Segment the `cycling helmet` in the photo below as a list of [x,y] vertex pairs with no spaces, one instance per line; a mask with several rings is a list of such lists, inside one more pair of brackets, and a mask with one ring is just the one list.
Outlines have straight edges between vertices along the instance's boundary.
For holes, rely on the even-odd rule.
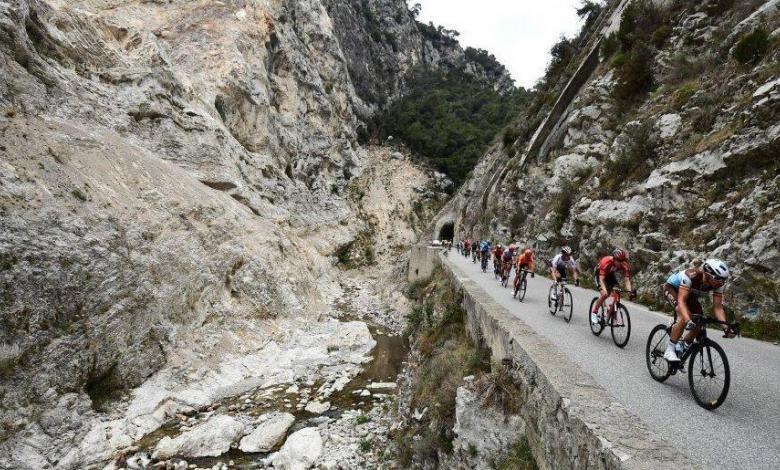
[[704,262],[703,268],[704,272],[708,273],[717,279],[725,281],[729,276],[729,270],[727,266],[723,261],[716,259],[709,259]]
[[496,246],[498,248],[502,248],[502,246],[499,242]]
[[525,249],[524,253],[528,255],[533,254],[533,250],[530,248],[526,248],[528,249]]
[[613,251],[613,258],[616,260],[623,262],[627,261],[628,256],[626,252],[626,251],[623,250],[618,248]]
[[561,249],[561,253],[570,256],[572,253],[572,249],[568,246],[563,246]]

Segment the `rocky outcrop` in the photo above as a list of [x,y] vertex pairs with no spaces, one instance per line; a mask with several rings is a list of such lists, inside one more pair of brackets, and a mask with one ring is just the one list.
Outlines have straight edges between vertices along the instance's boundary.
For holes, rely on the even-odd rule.
[[[642,297],[649,302],[659,297],[658,287],[669,274],[695,260],[715,256],[726,259],[735,274],[728,302],[734,310],[749,317],[759,313],[778,314],[780,285],[770,279],[758,288],[755,280],[779,272],[777,241],[765,234],[779,231],[777,193],[780,144],[777,121],[780,106],[777,89],[778,48],[772,45],[764,57],[754,65],[739,65],[731,56],[732,47],[746,33],[759,26],[771,32],[780,25],[775,2],[750,1],[720,11],[699,2],[688,2],[689,8],[673,10],[667,40],[658,46],[649,66],[654,71],[656,90],[628,104],[617,101],[613,92],[619,79],[610,60],[600,63],[561,116],[555,131],[547,138],[545,154],[533,153],[520,142],[509,148],[497,142],[474,169],[474,175],[441,212],[439,218],[455,221],[457,237],[492,237],[502,242],[518,240],[538,248],[543,256],[551,256],[559,244],[572,244],[586,269],[618,245],[629,250]],[[725,41],[713,40],[720,34]]]
[[[436,68],[463,65],[486,80],[507,78],[482,75],[455,43],[444,49],[424,38],[401,0],[369,2],[387,35],[402,35],[406,44],[398,52],[382,45],[361,48],[371,17],[337,13],[342,3],[319,1],[158,2],[13,0],[0,3],[0,360],[0,407],[0,468],[81,468],[100,465],[175,415],[182,407],[197,407],[263,383],[291,382],[291,374],[313,375],[326,365],[344,367],[344,377],[353,377],[372,342],[368,331],[350,324],[326,323],[341,292],[338,269],[345,249],[366,254],[365,246],[381,247],[381,255],[393,260],[403,245],[415,240],[419,208],[435,203],[439,193],[430,176],[403,159],[390,159],[390,149],[361,147],[357,139],[363,119],[385,101],[401,93],[403,72],[418,64]],[[409,196],[391,217],[350,193],[350,187],[374,187],[360,176],[366,171],[380,177],[370,198],[393,200],[395,188]],[[361,65],[401,72],[370,77],[381,96],[360,95],[355,70]],[[369,214],[393,231],[393,245],[376,241]],[[120,410],[103,406],[126,394]],[[404,181],[389,179],[390,169],[408,178]],[[304,345],[304,335],[324,342]]]
[[279,451],[271,456],[271,461],[275,468],[290,470],[303,470],[308,468],[319,458],[322,453],[322,439],[317,428],[304,428],[290,435],[285,443]]

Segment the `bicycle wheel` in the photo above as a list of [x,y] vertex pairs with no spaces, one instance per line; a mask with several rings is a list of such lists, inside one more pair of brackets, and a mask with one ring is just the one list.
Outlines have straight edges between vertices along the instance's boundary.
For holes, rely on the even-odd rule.
[[508,281],[509,275],[505,273],[502,276],[502,282],[501,282],[503,287],[506,288],[508,284]]
[[548,308],[551,315],[556,315],[558,307],[557,300],[553,301],[553,295],[555,294],[557,285],[553,284],[550,288],[548,294]]
[[692,352],[688,367],[689,385],[695,400],[698,405],[708,410],[712,410],[718,407],[724,402],[730,388],[730,371],[726,354],[720,345],[711,340],[707,340],[703,344],[693,345],[697,349]]
[[623,348],[626,346],[629,340],[631,331],[631,322],[629,313],[626,307],[620,304],[610,319],[611,334],[614,342],[618,347]]
[[523,301],[526,294],[527,286],[527,282],[525,278],[526,277],[523,277],[520,283],[518,295],[518,300]]
[[[594,303],[598,301],[598,297],[594,297],[591,302],[589,307],[587,316],[589,325],[591,330],[594,335],[599,336],[602,332],[605,326],[600,320],[598,324],[593,324],[591,320],[591,313],[593,310]],[[600,318],[603,318],[604,312],[604,308],[603,304],[600,308]]]
[[564,294],[562,299],[563,301],[560,307],[566,322],[569,323],[571,320],[573,312],[573,298],[571,293],[568,288],[564,288]]
[[668,327],[662,324],[658,324],[652,329],[647,341],[646,348],[646,364],[651,377],[658,382],[664,382],[671,374],[671,367],[667,361],[663,356],[669,340]]

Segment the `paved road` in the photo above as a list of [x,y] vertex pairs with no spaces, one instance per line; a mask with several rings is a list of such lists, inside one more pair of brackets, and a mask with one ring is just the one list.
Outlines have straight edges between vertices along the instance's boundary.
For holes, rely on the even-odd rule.
[[561,317],[548,314],[546,299],[551,280],[542,277],[530,278],[525,300],[521,303],[513,298],[510,288],[502,288],[491,272],[483,274],[478,266],[452,250],[449,261],[474,280],[493,298],[537,332],[550,340],[588,373],[615,398],[695,461],[703,462],[706,468],[741,469],[780,469],[780,346],[745,338],[723,339],[717,334],[711,336],[724,347],[731,367],[731,388],[724,404],[715,411],[706,411],[696,404],[690,392],[686,374],[676,374],[662,384],[651,379],[645,364],[644,350],[649,332],[656,324],[669,322],[667,317],[630,302],[625,302],[631,314],[632,330],[629,344],[622,350],[615,346],[607,329],[597,338],[590,331],[586,312],[595,292],[570,285],[574,301],[574,314],[569,324]]

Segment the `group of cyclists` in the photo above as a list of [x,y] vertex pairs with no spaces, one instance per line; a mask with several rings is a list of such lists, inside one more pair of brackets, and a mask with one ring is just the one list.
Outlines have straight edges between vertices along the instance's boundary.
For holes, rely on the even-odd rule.
[[[697,336],[700,324],[693,321],[697,317],[701,317],[704,313],[698,297],[712,293],[713,313],[720,323],[726,337],[733,338],[736,333],[726,321],[726,316],[722,301],[725,284],[729,277],[729,268],[722,260],[708,259],[698,266],[676,272],[669,276],[662,286],[663,294],[675,309],[677,321],[672,326],[669,341],[662,357],[670,362],[678,362]],[[537,267],[534,250],[530,247],[521,248],[519,243],[512,243],[505,247],[499,243],[494,246],[490,240],[464,239],[457,244],[460,253],[481,263],[482,271],[486,272],[488,262],[492,259],[495,274],[501,276],[502,280],[508,278],[513,268],[516,274],[512,285],[516,289],[524,274],[530,272],[533,277]],[[617,274],[622,277],[630,298],[636,298],[636,292],[632,284],[627,251],[618,247],[609,255],[601,257],[593,272],[595,282],[599,290],[599,296],[590,313],[590,320],[594,325],[599,321],[598,313],[605,301],[619,284]],[[580,271],[570,246],[563,246],[549,262],[550,275],[555,282],[566,281],[568,272],[572,273],[575,285],[579,285]]]

